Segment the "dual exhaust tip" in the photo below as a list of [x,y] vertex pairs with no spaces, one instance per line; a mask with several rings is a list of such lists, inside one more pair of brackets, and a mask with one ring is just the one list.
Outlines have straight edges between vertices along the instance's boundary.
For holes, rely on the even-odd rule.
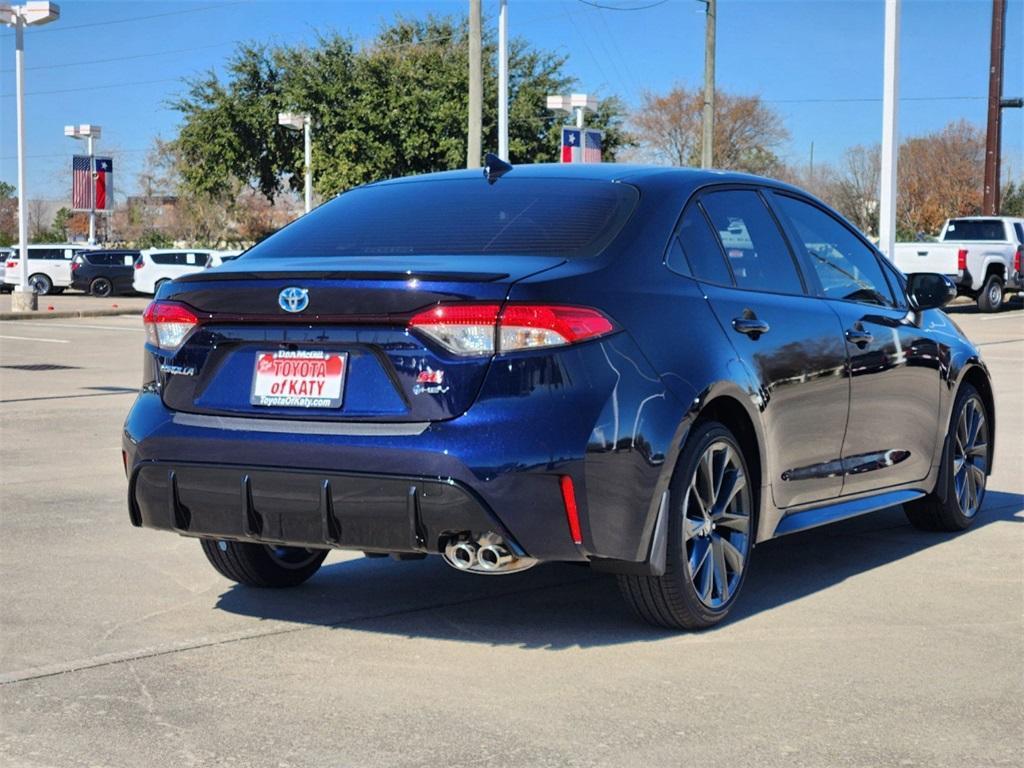
[[535,559],[516,556],[495,534],[489,533],[474,541],[467,536],[456,538],[449,542],[445,549],[445,560],[454,568],[461,571],[489,574],[506,573],[523,570],[535,564]]

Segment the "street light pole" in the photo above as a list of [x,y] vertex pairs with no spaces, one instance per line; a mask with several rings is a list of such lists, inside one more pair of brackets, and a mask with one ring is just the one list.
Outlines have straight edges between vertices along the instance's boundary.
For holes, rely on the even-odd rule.
[[34,0],[23,5],[13,6],[7,3],[0,3],[0,22],[15,29],[15,44],[17,149],[18,166],[17,177],[18,188],[19,283],[12,295],[12,311],[32,311],[38,308],[37,297],[28,284],[27,213],[24,132],[24,27],[32,25],[41,25],[57,20],[61,12],[56,3]]
[[893,260],[896,235],[896,211],[898,144],[898,85],[900,0],[885,0],[885,13],[883,76],[883,118],[880,169],[880,193],[879,248],[889,260]]
[[482,153],[481,143],[482,139],[482,79],[481,0],[470,0],[469,9],[469,24],[468,55],[469,63],[467,149],[467,168],[476,168],[480,166]]

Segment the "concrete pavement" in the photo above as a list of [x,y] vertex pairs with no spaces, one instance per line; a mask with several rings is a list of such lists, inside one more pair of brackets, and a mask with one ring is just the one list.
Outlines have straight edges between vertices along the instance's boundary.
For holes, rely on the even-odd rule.
[[0,763],[15,766],[169,766],[554,765],[1024,766],[1024,446],[1024,310],[981,316],[971,307],[955,307],[952,315],[981,347],[994,376],[999,420],[997,463],[978,525],[961,535],[918,533],[896,508],[759,546],[741,601],[727,624],[700,634],[671,634],[636,623],[618,597],[614,580],[573,566],[543,566],[518,576],[480,579],[453,572],[439,561],[395,562],[336,553],[307,585],[292,591],[259,592],[232,585],[210,569],[195,541],[128,526],[119,429],[138,385],[142,335],[138,317],[0,322]]

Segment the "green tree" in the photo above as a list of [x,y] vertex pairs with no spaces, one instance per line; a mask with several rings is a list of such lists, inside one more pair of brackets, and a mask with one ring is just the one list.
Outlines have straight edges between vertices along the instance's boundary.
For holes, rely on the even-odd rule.
[[1000,204],[1000,213],[1005,216],[1024,217],[1024,180],[1017,182],[1011,181],[1006,184],[1001,191]]
[[0,246],[12,245],[17,239],[17,199],[15,195],[16,188],[7,182],[0,181]]
[[[276,124],[278,111],[308,112],[313,117],[313,167],[317,195],[330,197],[353,186],[384,178],[464,167],[465,163],[468,79],[467,27],[464,19],[431,17],[416,20],[400,18],[382,28],[372,43],[358,50],[351,39],[337,34],[324,36],[312,47],[241,45],[231,57],[223,80],[214,71],[187,82],[187,92],[171,104],[184,118],[176,146],[182,159],[183,184],[192,192],[211,197],[236,196],[241,187],[248,185],[271,201],[283,193],[302,189],[302,139]],[[552,161],[557,158],[560,127],[566,119],[545,110],[545,95],[569,91],[576,83],[564,73],[565,57],[532,48],[520,38],[510,44],[509,67],[510,116],[509,139],[512,163]],[[484,149],[497,149],[495,44],[491,38],[484,41]],[[623,104],[613,98],[604,100],[588,124],[605,131],[605,157],[613,160],[617,149],[630,141],[622,126]]]

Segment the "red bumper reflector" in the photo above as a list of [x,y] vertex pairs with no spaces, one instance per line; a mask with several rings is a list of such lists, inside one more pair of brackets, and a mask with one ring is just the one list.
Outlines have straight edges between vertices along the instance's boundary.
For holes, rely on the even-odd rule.
[[574,543],[579,544],[583,543],[573,482],[571,476],[561,476],[560,481],[561,490],[570,532]]

